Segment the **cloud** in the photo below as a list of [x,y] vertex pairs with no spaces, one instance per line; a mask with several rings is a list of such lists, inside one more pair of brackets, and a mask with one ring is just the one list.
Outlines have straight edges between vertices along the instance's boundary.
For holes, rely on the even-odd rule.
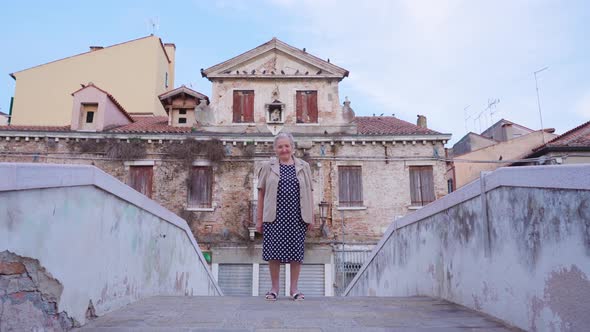
[[331,58],[332,62],[350,70],[350,77],[342,82],[341,91],[351,96],[357,114],[366,115],[377,113],[396,114],[413,121],[416,114],[427,114],[430,125],[439,130],[453,133],[455,141],[465,133],[464,106],[471,105],[471,112],[482,112],[489,98],[500,98],[502,102],[495,116],[507,116],[526,121],[522,125],[536,127],[534,90],[523,84],[523,77],[530,79],[533,71],[575,49],[577,42],[569,32],[572,8],[553,8],[550,2],[501,1],[487,2],[454,0],[442,1],[405,0],[399,1],[312,1],[268,0],[276,9],[293,14],[293,20],[284,22],[287,30],[313,54]]

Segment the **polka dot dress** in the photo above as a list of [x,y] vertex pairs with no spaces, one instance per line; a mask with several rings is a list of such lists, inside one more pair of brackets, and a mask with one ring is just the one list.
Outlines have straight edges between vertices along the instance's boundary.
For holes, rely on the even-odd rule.
[[287,263],[293,261],[302,262],[304,257],[304,242],[306,234],[307,225],[303,220],[301,216],[299,188],[299,184],[296,174],[294,165],[286,165],[280,164],[280,177],[278,185],[276,215],[276,220],[272,223],[263,223],[263,260],[278,260],[282,263]]

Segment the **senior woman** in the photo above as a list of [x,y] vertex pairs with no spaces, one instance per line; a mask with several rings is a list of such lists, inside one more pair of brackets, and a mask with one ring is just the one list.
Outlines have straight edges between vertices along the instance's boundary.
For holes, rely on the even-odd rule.
[[311,229],[314,221],[313,216],[312,183],[310,167],[308,163],[294,156],[294,139],[290,133],[280,133],[275,137],[273,146],[276,157],[263,164],[258,174],[258,205],[256,228],[258,232],[263,234],[263,260],[268,261],[272,285],[270,291],[265,295],[266,300],[274,301],[278,298],[280,263],[290,263],[290,289],[291,299],[298,301],[304,300],[304,296],[298,289],[298,281],[304,254],[304,242],[307,230]]

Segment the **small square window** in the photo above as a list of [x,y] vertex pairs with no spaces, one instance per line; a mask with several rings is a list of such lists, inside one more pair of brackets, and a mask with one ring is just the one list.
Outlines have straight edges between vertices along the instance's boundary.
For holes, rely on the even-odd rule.
[[187,118],[179,118],[178,121],[179,124],[186,124],[187,122]]
[[179,112],[179,114],[183,115],[187,114],[187,110],[185,109],[180,109]]
[[94,112],[92,111],[88,111],[86,114],[86,123],[93,123],[94,116]]

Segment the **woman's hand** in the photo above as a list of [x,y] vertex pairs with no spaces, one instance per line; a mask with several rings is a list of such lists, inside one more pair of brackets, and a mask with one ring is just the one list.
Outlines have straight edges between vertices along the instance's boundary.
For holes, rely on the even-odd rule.
[[261,234],[263,233],[262,226],[262,222],[257,222],[256,225],[256,231]]
[[315,221],[315,217],[312,217],[312,222],[307,224],[307,231],[312,231]]

